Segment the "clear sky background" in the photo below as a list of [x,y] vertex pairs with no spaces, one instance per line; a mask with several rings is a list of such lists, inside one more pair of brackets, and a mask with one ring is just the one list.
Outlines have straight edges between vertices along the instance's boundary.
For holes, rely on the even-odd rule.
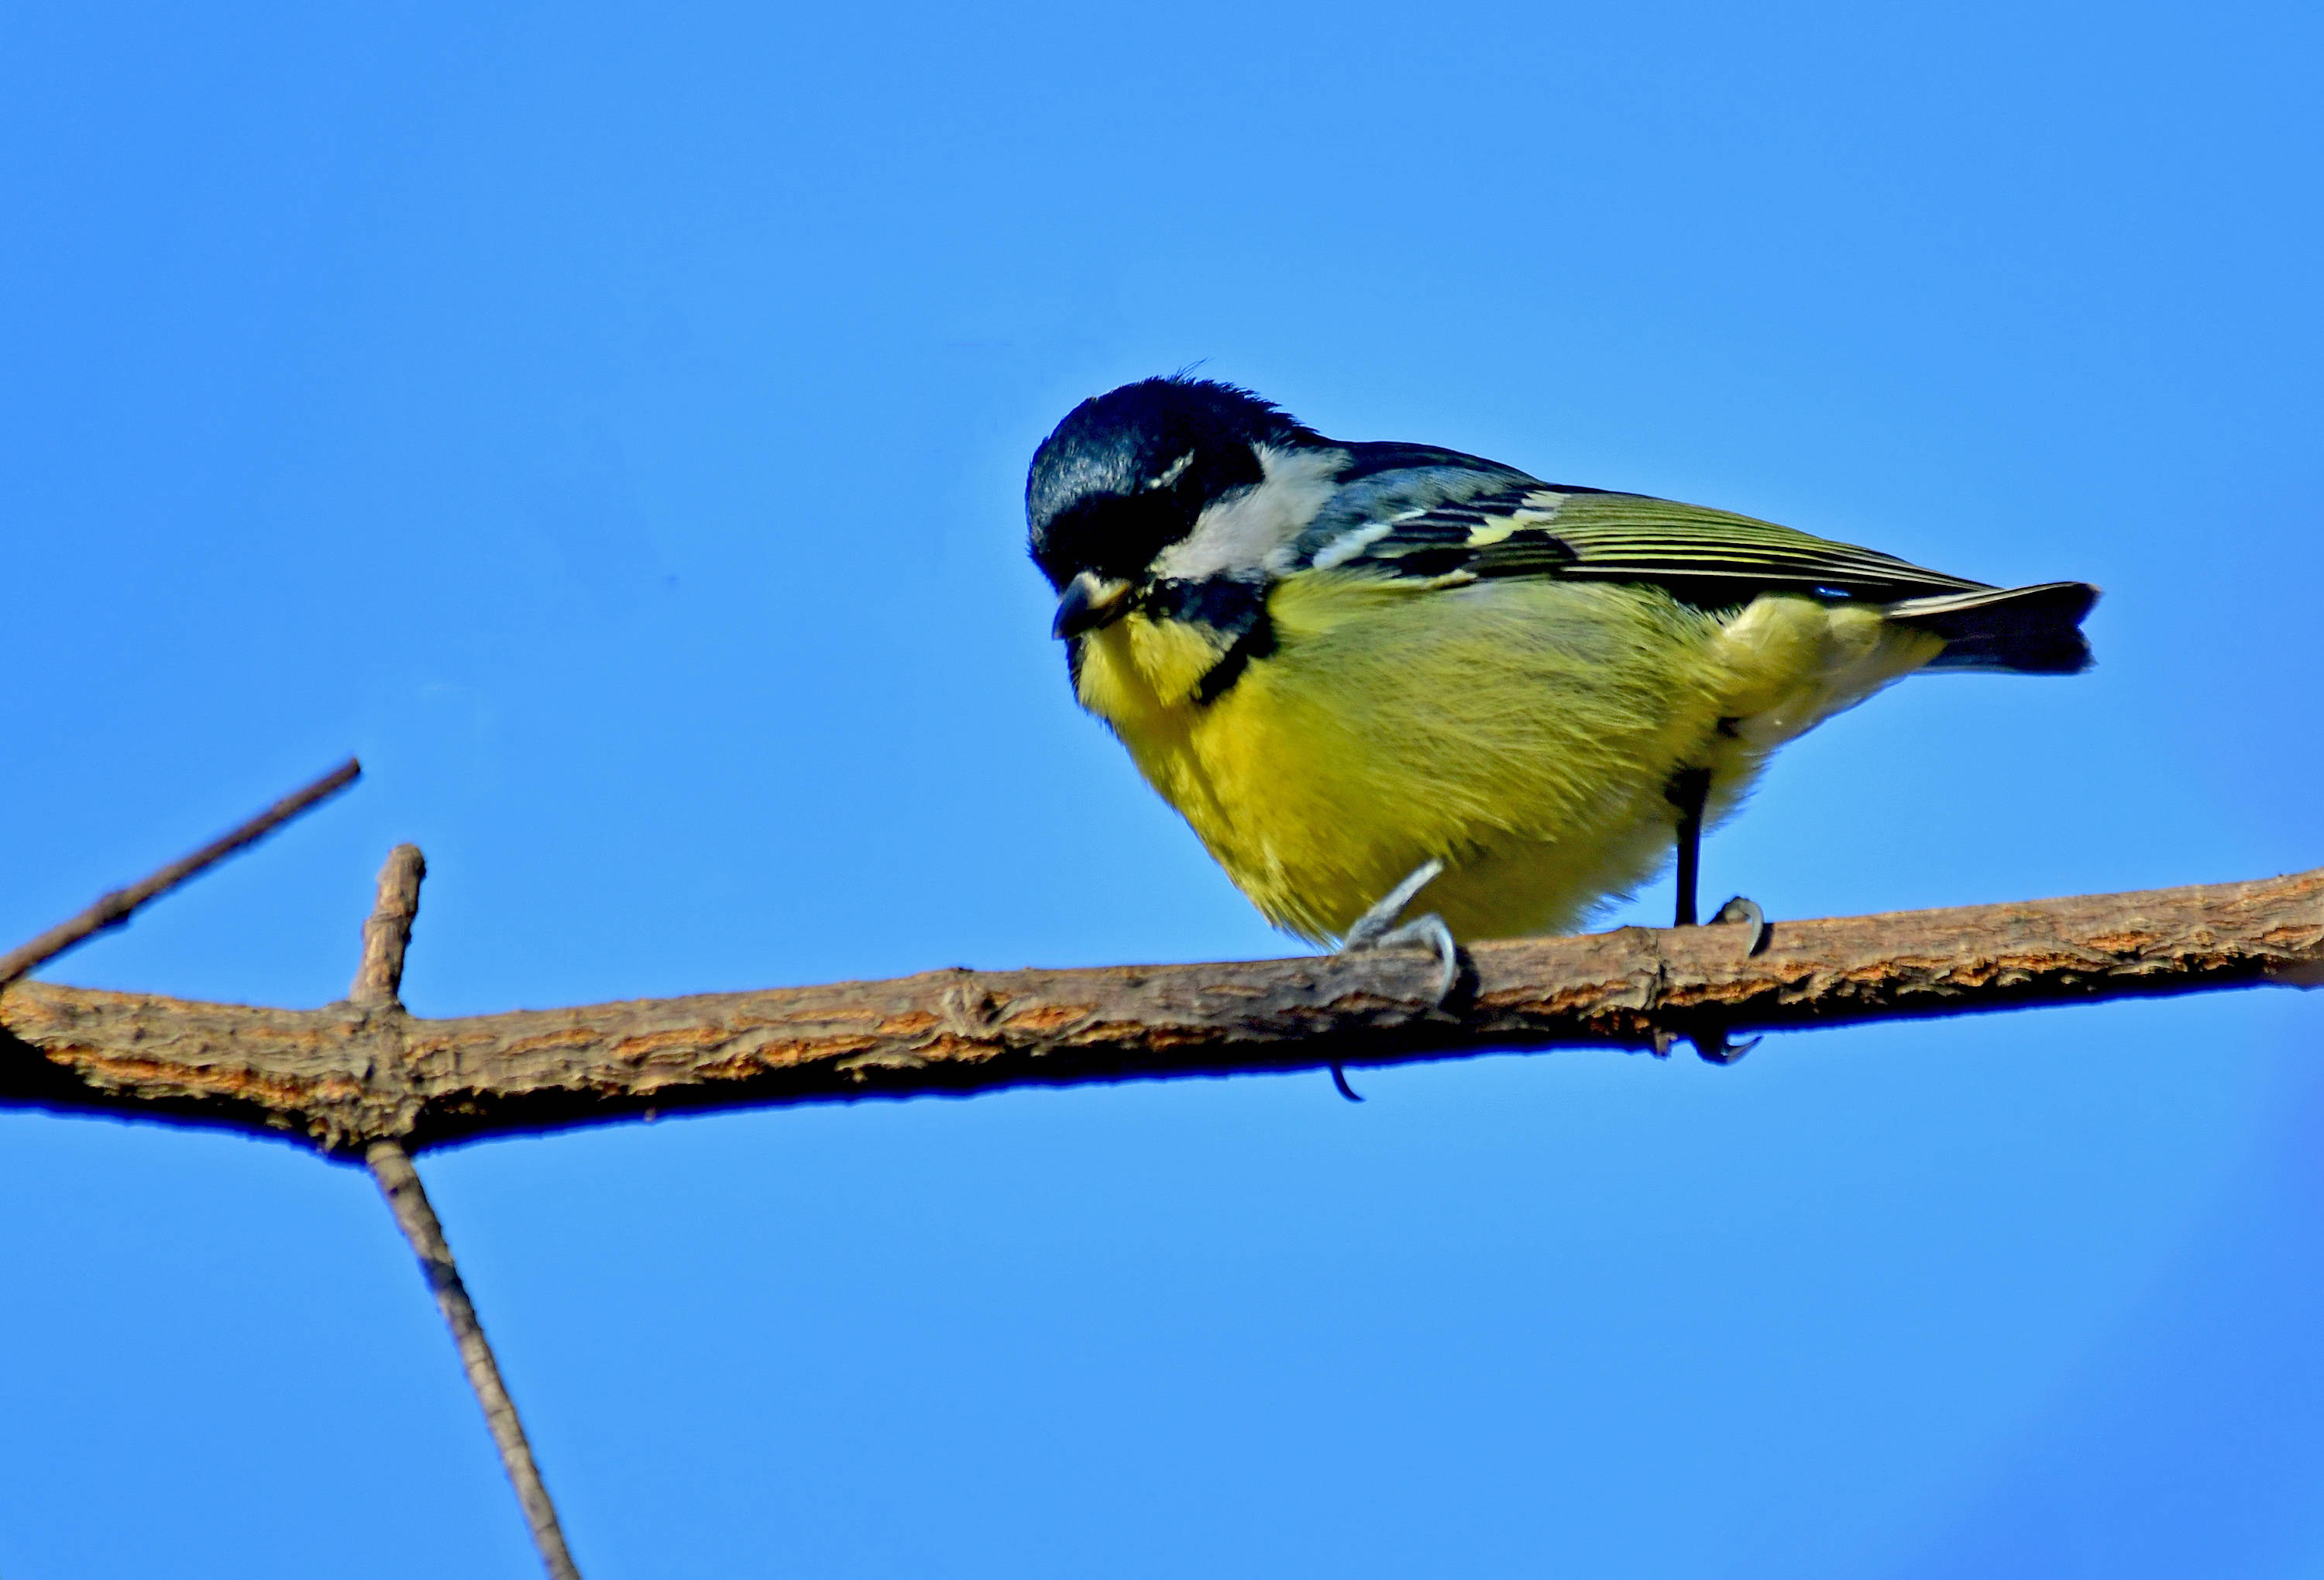
[[[1070,695],[1020,533],[1024,463],[1074,401],[1197,359],[1335,435],[1440,442],[1558,478],[1734,507],[1998,583],[2081,577],[2105,587],[2085,679],[1915,680],[1795,745],[1706,856],[1710,898],[1743,889],[1783,918],[2259,876],[2319,864],[2321,31],[2311,7],[2252,5],[543,6],[151,7],[18,0],[0,26],[0,446],[10,771],[0,781],[0,942],[14,942],[356,751],[370,771],[355,793],[44,974],[54,981],[305,1005],[344,993],[374,870],[399,839],[430,859],[406,996],[434,1014],[975,966],[1286,953]],[[1359,1075],[1362,1108],[1311,1075],[726,1115],[482,1145],[421,1160],[589,1575],[612,1576],[2324,1576],[2324,1002],[2281,991],[1773,1038],[1736,1069],[1601,1053],[1497,1058]],[[436,1313],[367,1178],[281,1144],[96,1120],[0,1114],[0,1575],[522,1576],[534,1560]],[[1666,884],[1615,918],[1666,916]]]

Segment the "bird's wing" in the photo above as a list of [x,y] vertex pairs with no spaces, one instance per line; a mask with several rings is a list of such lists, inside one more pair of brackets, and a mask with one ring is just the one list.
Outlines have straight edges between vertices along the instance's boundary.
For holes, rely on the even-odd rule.
[[1527,577],[1653,584],[1702,608],[1730,607],[1773,590],[1885,603],[1982,588],[1985,585],[1924,569],[1902,559],[1740,515],[1639,495],[1542,484],[1490,464],[1439,451],[1440,461],[1371,473],[1345,485],[1299,541],[1301,568],[1363,569],[1456,585],[1480,578]]

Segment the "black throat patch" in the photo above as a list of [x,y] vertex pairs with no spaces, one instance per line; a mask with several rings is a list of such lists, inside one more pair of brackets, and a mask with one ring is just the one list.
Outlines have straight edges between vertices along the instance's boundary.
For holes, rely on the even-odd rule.
[[1150,617],[1202,625],[1218,633],[1224,642],[1223,652],[1195,685],[1193,695],[1197,705],[1208,706],[1233,687],[1252,661],[1268,656],[1276,651],[1276,635],[1267,607],[1268,583],[1259,578],[1220,576],[1199,580],[1167,580],[1155,583],[1139,599],[1140,609]]

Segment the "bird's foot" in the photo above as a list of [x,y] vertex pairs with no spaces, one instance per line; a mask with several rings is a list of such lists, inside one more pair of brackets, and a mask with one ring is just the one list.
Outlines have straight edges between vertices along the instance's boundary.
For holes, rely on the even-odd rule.
[[[1431,1007],[1440,1007],[1452,993],[1461,976],[1462,962],[1458,943],[1442,918],[1431,912],[1399,926],[1397,917],[1420,892],[1444,871],[1443,859],[1432,857],[1416,869],[1350,926],[1337,952],[1342,954],[1420,945],[1432,948],[1439,962],[1439,975]],[[1342,1067],[1336,1063],[1328,1067],[1337,1091],[1350,1102],[1364,1101],[1348,1084]]]
[[1724,1027],[1715,1026],[1698,1026],[1681,1034],[1660,1025],[1649,1030],[1649,1049],[1656,1058],[1666,1058],[1678,1038],[1683,1035],[1692,1043],[1700,1058],[1708,1062],[1723,1066],[1738,1062],[1763,1039],[1757,1037],[1739,1044],[1729,1042]]
[[1432,857],[1416,869],[1350,927],[1337,953],[1343,954],[1416,945],[1427,945],[1437,956],[1440,969],[1433,1006],[1442,1004],[1458,983],[1462,963],[1457,942],[1443,919],[1433,912],[1399,925],[1397,919],[1418,893],[1445,870],[1443,859]]
[[1766,947],[1769,926],[1764,911],[1757,901],[1738,894],[1730,899],[1711,917],[1711,925],[1746,923],[1752,929],[1744,952],[1747,957],[1757,956]]
[[[1706,925],[1745,925],[1749,929],[1744,951],[1747,957],[1757,955],[1766,946],[1769,927],[1763,909],[1752,900],[1738,894],[1723,904]],[[1724,1027],[1713,1025],[1687,1034],[1702,1060],[1723,1066],[1734,1064],[1757,1047],[1762,1039],[1756,1037],[1739,1044],[1729,1041]],[[1655,1050],[1659,1058],[1667,1055],[1671,1034],[1657,1032]]]
[[1691,1032],[1690,1037],[1702,1060],[1726,1067],[1736,1063],[1758,1045],[1763,1038],[1756,1037],[1738,1044],[1730,1042],[1723,1027]]

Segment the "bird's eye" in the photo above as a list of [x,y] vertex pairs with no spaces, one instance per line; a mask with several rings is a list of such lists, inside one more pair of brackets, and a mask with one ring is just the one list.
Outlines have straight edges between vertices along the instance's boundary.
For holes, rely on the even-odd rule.
[[1165,546],[1185,534],[1191,523],[1173,497],[1155,491],[1129,495],[1102,494],[1080,502],[1048,525],[1035,556],[1054,585],[1061,587],[1079,570],[1089,569],[1116,579],[1138,577]]

